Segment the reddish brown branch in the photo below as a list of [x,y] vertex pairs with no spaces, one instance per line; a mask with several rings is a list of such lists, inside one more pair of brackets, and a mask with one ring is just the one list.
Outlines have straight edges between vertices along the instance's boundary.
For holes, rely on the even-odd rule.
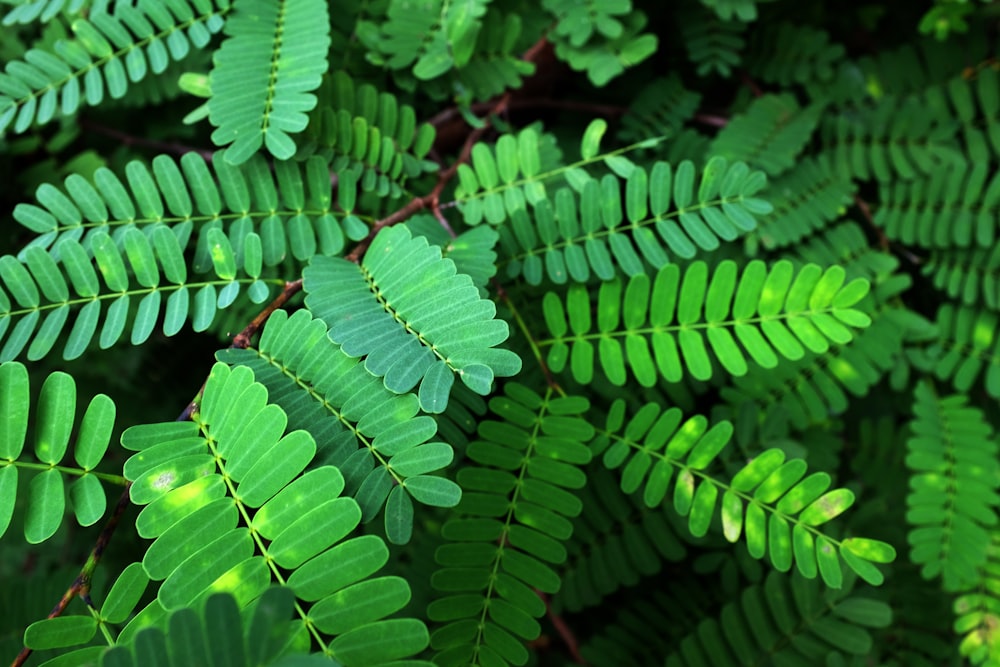
[[888,252],[890,243],[882,229],[875,223],[869,207],[866,201],[862,199],[859,195],[855,194],[854,199],[855,204],[861,212],[862,216],[867,224],[873,231],[879,239],[879,246],[883,251]]
[[541,369],[546,380],[547,385],[553,390],[561,394],[563,391],[552,373],[545,360],[537,350],[532,337],[527,329],[527,325],[523,321],[508,295],[495,275],[491,280],[491,284],[496,292],[499,299],[505,304],[515,317],[524,334],[532,343],[533,350],[536,350],[536,361]]
[[115,129],[92,121],[86,118],[80,118],[80,126],[86,130],[112,138],[126,146],[135,146],[151,148],[164,153],[180,155],[190,152],[195,152],[207,161],[212,161],[212,152],[208,150],[197,148],[174,142],[165,142],[128,134]]
[[[440,197],[444,189],[456,174],[459,166],[469,160],[473,146],[479,141],[491,125],[489,118],[495,115],[500,115],[508,110],[512,97],[511,91],[507,91],[495,101],[489,103],[488,114],[482,126],[475,129],[467,135],[457,159],[447,168],[439,172],[437,182],[429,194],[414,198],[402,208],[386,217],[375,222],[368,234],[345,258],[351,261],[359,262],[375,237],[381,229],[405,221],[422,209],[429,208],[436,218],[443,219],[440,209]],[[543,36],[523,54],[522,59],[532,63],[548,44],[547,38]]]
[[205,388],[205,383],[203,383],[196,396],[185,408],[175,421],[186,421],[190,419],[195,410],[197,410],[200,398]]
[[741,80],[750,90],[754,97],[761,97],[764,93],[760,87],[746,71],[741,71]]
[[[120,497],[113,513],[104,526],[83,568],[70,587],[46,617],[50,619],[60,616],[75,597],[79,596],[89,607],[94,608],[93,602],[90,598],[90,589],[92,576],[119,523],[121,517],[130,503],[129,484],[125,488]],[[32,653],[32,649],[24,647],[11,664],[14,667],[19,667],[25,663]]]
[[704,113],[697,113],[694,117],[695,121],[708,126],[715,127],[723,127],[727,125],[729,121],[728,117]]
[[561,616],[553,612],[548,596],[544,593],[536,589],[535,591],[545,604],[547,617],[565,644],[573,661],[577,664],[582,665],[588,664],[579,651],[579,643],[571,629]]
[[262,327],[273,312],[285,304],[288,300],[302,289],[302,278],[291,282],[286,282],[283,291],[237,335],[233,338],[232,348],[245,349],[250,346],[253,335]]
[[[508,110],[531,109],[554,109],[601,116],[614,117],[621,116],[627,111],[626,107],[575,100],[557,99],[541,97],[515,98],[508,103]],[[427,122],[437,129],[459,117],[460,111],[458,107],[450,107],[430,118]],[[488,114],[495,103],[490,101],[476,103],[470,106],[470,110],[477,115]]]

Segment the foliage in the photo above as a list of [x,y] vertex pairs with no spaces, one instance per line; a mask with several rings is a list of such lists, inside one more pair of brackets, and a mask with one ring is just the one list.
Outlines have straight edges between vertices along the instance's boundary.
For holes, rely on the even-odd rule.
[[865,6],[775,0],[344,0],[4,0],[0,38],[0,169],[4,174],[0,271],[0,650],[48,665],[664,665],[1000,665],[1000,469],[995,400],[1000,397],[1000,175],[1000,79],[996,3],[950,0]]

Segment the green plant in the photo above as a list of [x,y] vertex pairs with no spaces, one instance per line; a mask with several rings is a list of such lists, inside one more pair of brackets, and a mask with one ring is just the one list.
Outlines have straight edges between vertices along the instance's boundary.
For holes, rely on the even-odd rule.
[[[798,7],[779,1],[485,0],[295,0],[5,0],[0,81],[0,166],[7,171],[0,270],[0,647],[48,665],[525,665],[899,665],[1000,664],[996,571],[1000,495],[993,400],[1000,396],[997,230],[1000,82],[990,2],[853,8],[817,2],[793,22]],[[960,42],[918,37],[919,32],[967,31]]]

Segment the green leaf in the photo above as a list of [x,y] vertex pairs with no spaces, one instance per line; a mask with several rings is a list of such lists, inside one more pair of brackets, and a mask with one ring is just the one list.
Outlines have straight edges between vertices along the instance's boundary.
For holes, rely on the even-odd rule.
[[884,575],[870,562],[858,556],[852,551],[845,549],[841,549],[840,554],[844,561],[857,575],[873,586],[880,586],[884,581]]
[[408,477],[420,475],[438,470],[450,464],[454,456],[452,447],[444,443],[427,443],[398,454],[391,459],[390,468],[399,474]]
[[723,497],[721,515],[724,535],[727,540],[731,542],[736,542],[741,535],[743,523],[743,504],[741,499],[731,490],[727,490]]
[[866,296],[870,288],[868,281],[861,279],[855,279],[839,290],[834,298],[832,303],[833,307],[839,309],[848,308],[857,303]]
[[30,403],[29,396],[29,378],[25,366],[16,362],[0,363],[0,457],[11,461],[19,457],[25,441]]
[[142,564],[146,573],[154,580],[164,580],[185,560],[201,551],[222,535],[227,534],[236,529],[238,512],[234,503],[227,498],[219,498],[193,510],[185,516],[177,517],[177,521],[161,534],[145,553]]
[[357,505],[351,498],[336,498],[321,503],[288,526],[275,537],[268,552],[281,567],[295,568],[341,539],[357,526],[358,518],[354,509]]
[[785,453],[779,449],[769,449],[755,457],[750,463],[742,468],[733,478],[730,485],[733,490],[745,492],[752,490],[779,468],[785,459]]
[[5,534],[10,524],[14,511],[17,498],[18,484],[18,468],[12,465],[0,467],[0,538]]
[[398,485],[392,489],[386,501],[385,512],[385,526],[387,539],[394,544],[407,544],[412,537],[413,521],[413,505],[409,495],[403,487]]
[[209,545],[180,564],[161,585],[157,598],[162,606],[168,611],[189,605],[207,590],[218,579],[251,557],[254,549],[251,537],[246,529],[240,529],[222,535]]
[[42,650],[69,647],[86,643],[93,637],[97,629],[97,620],[90,616],[62,616],[34,622],[28,626],[24,634],[24,645],[34,650]]
[[585,130],[581,139],[581,145],[580,149],[581,155],[584,160],[589,160],[595,158],[599,152],[601,140],[607,129],[607,122],[599,118],[592,121]]
[[25,519],[25,539],[31,544],[38,544],[52,537],[62,522],[65,510],[65,497],[66,493],[62,475],[58,470],[50,469],[36,474],[29,483],[28,504]]
[[[216,128],[211,139],[218,146],[229,145],[224,158],[231,164],[243,164],[264,144],[276,159],[289,159],[296,147],[288,134],[303,131],[308,121],[306,113],[316,105],[317,99],[311,92],[320,86],[320,76],[328,69],[326,60],[330,42],[330,29],[327,3],[316,0],[308,0],[283,9],[275,5],[253,4],[227,18],[224,29],[227,36],[214,56],[208,83],[212,93],[208,103],[209,119]],[[283,34],[286,26],[294,26],[294,39]]]
[[428,645],[429,639],[425,625],[414,619],[391,619],[358,627],[337,637],[330,645],[331,652],[334,658],[346,665],[359,664],[376,664],[413,655],[423,650]]
[[[302,429],[289,433],[272,445],[267,451],[249,455],[256,459],[240,480],[238,491],[243,502],[249,507],[259,507],[297,477],[315,457],[316,445],[311,435]],[[230,474],[235,475],[234,466],[230,466]]]
[[816,559],[818,563],[820,574],[825,584],[830,587],[836,589],[841,587],[843,582],[843,576],[837,550],[830,540],[824,537],[821,537],[816,540]]
[[107,594],[101,609],[101,618],[107,623],[124,623],[137,607],[149,583],[149,579],[140,563],[131,563],[119,576]]
[[702,483],[697,487],[692,503],[689,518],[689,530],[694,537],[701,537],[705,535],[710,527],[715,508],[715,504],[718,496],[718,490],[712,483]]
[[221,229],[213,227],[208,230],[207,235],[211,258],[217,275],[224,280],[233,280],[236,276],[236,259],[228,237]]
[[98,479],[90,474],[82,476],[70,484],[69,491],[69,497],[78,523],[82,526],[92,525],[103,517],[107,504],[105,491]]
[[410,600],[410,589],[406,580],[399,577],[379,577],[379,578],[361,582],[342,589],[316,603],[310,610],[310,617],[323,632],[333,635],[339,635],[372,622],[377,621],[402,608]]
[[693,469],[702,469],[708,466],[729,442],[733,432],[733,425],[729,422],[720,422],[711,428],[698,442],[687,457],[687,465]]
[[65,455],[73,427],[76,404],[76,387],[72,377],[65,373],[56,372],[49,375],[43,384],[38,400],[39,408],[39,424],[36,434],[35,452],[41,462],[57,465]]
[[146,235],[134,227],[126,230],[123,241],[125,251],[135,276],[140,285],[147,287],[156,287],[159,281],[159,274],[152,246]]
[[389,556],[388,549],[380,538],[374,535],[367,535],[350,539],[333,547],[295,570],[288,579],[288,585],[295,590],[297,596],[308,601],[317,600],[358,581],[362,581],[385,565]]
[[889,563],[895,560],[896,556],[895,549],[890,545],[881,541],[864,538],[848,538],[843,541],[841,545],[841,549],[846,549],[861,558],[871,561],[881,563]]
[[424,504],[440,507],[454,507],[461,499],[461,490],[459,486],[447,478],[422,475],[415,477],[411,477],[404,481],[404,485],[407,490],[415,499]]
[[853,492],[847,489],[837,489],[826,494],[814,501],[800,513],[799,519],[804,525],[811,526],[820,525],[838,516],[852,505],[855,498]]
[[834,608],[837,615],[853,623],[867,627],[880,628],[889,627],[892,621],[892,608],[884,602],[877,600],[862,598],[852,598],[841,602]]
[[442,75],[452,69],[454,62],[452,57],[447,49],[442,49],[429,52],[420,58],[415,65],[413,69],[414,76],[422,80],[429,80]]
[[37,307],[40,302],[40,297],[35,283],[24,266],[12,256],[6,255],[0,258],[0,277],[6,285],[7,289],[13,296],[19,305],[25,308]]
[[94,396],[87,408],[81,423],[74,452],[75,460],[80,467],[86,470],[90,470],[97,466],[103,458],[109,444],[114,427],[116,408],[114,403],[107,395],[99,394]]

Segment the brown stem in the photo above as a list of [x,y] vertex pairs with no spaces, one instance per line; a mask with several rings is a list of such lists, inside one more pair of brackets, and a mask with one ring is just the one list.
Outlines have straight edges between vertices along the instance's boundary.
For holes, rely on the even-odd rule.
[[[286,282],[283,291],[239,333],[234,337],[230,348],[245,349],[251,345],[252,338],[265,323],[272,313],[283,305],[302,288],[302,279]],[[190,419],[192,414],[196,411],[205,388],[205,383],[203,383],[195,398],[187,405],[175,421],[185,421]]]
[[238,334],[234,338],[230,348],[245,349],[250,346],[252,337],[265,323],[272,313],[285,304],[288,300],[302,289],[302,278],[286,283],[282,292]]
[[513,315],[517,323],[532,349],[537,363],[542,371],[548,385],[550,387],[561,395],[565,396],[565,392],[561,387],[556,380],[528,330],[526,324],[498,279],[494,276],[491,280],[491,283],[496,292],[498,297],[508,308]]
[[868,204],[859,195],[855,194],[854,199],[855,204],[860,211],[867,224],[875,233],[879,240],[879,247],[884,251],[889,252],[890,242],[881,228],[875,223]]
[[[90,607],[95,607],[89,595],[92,575],[98,564],[115,531],[124,512],[130,504],[129,484],[125,488],[117,504],[113,513],[102,530],[85,564],[72,584],[46,617],[50,619],[60,616],[72,600],[78,596]],[[19,667],[25,663],[32,653],[32,649],[24,647],[11,664],[12,667]]]
[[702,124],[714,127],[723,127],[727,125],[729,121],[728,117],[704,113],[698,113],[694,116],[694,120]]
[[[511,101],[508,105],[509,110],[528,109],[555,109],[601,116],[617,117],[622,115],[628,111],[626,107],[575,100],[556,99],[543,97],[518,98]],[[436,128],[440,128],[460,115],[459,107],[450,107],[431,117],[427,122]],[[489,113],[494,103],[489,101],[472,104],[469,109],[475,114],[480,115]]]
[[754,97],[761,97],[764,93],[760,87],[746,71],[741,71],[741,80],[751,91]]
[[[467,135],[457,159],[446,169],[439,172],[437,182],[430,193],[421,197],[415,197],[402,208],[386,217],[375,222],[367,235],[345,258],[353,262],[359,262],[375,237],[381,229],[405,221],[422,209],[429,208],[439,220],[442,216],[440,210],[440,196],[446,186],[454,177],[460,165],[468,161],[473,147],[491,126],[490,116],[503,114],[509,107],[512,95],[511,91],[506,91],[494,102],[490,102],[489,113],[482,126],[475,129]],[[522,59],[532,63],[548,44],[547,36],[543,36],[523,54]]]
[[535,592],[541,598],[545,605],[546,609],[546,616],[553,625],[560,637],[566,645],[571,657],[576,664],[583,665],[588,664],[579,651],[579,644],[574,634],[569,626],[561,616],[553,612],[548,596],[544,593],[536,589]]
[[208,150],[197,148],[174,142],[160,141],[131,135],[95,122],[86,118],[80,118],[80,126],[85,129],[114,139],[127,146],[136,146],[152,148],[160,152],[181,155],[190,152],[195,152],[208,162],[212,161],[212,152]]

